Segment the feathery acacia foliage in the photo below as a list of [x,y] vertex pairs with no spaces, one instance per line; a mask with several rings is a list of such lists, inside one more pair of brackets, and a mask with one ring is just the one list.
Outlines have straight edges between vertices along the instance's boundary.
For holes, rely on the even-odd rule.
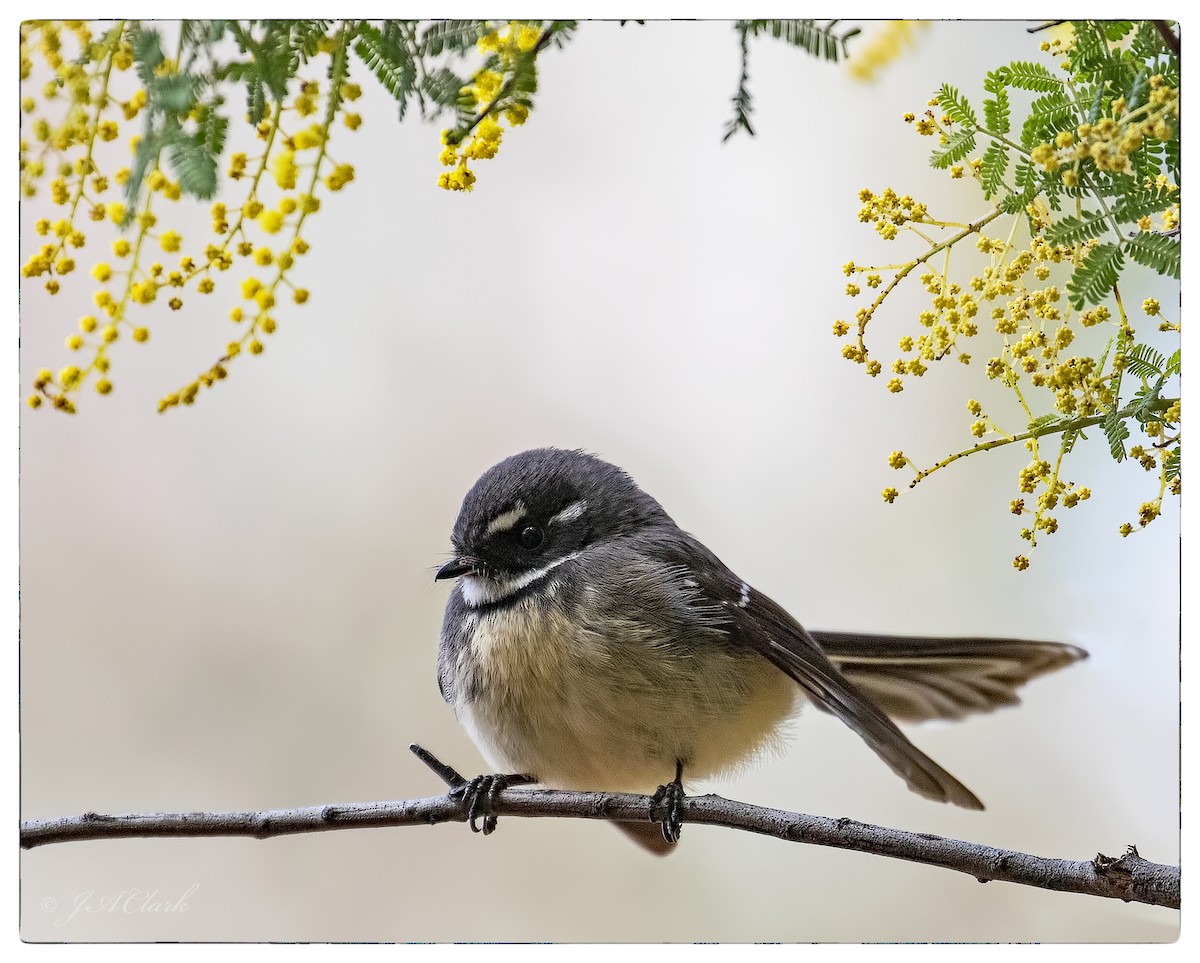
[[[914,483],[972,453],[1023,441],[1033,458],[1018,474],[1021,494],[1038,496],[1032,508],[1020,497],[1011,504],[1014,515],[1033,517],[1020,534],[1032,546],[1059,526],[1051,510],[1078,505],[1091,491],[1060,481],[1063,459],[1091,426],[1100,425],[1115,460],[1136,459],[1143,469],[1158,472],[1158,494],[1138,511],[1141,527],[1159,514],[1166,491],[1178,494],[1181,439],[1177,351],[1172,364],[1138,335],[1120,294],[1124,273],[1134,262],[1168,278],[1180,278],[1179,46],[1166,23],[1076,21],[1066,36],[1041,45],[1059,64],[1060,75],[1038,61],[1013,61],[986,73],[981,114],[955,86],[942,84],[923,116],[905,115],[919,134],[938,137],[929,162],[957,179],[972,174],[992,208],[967,226],[938,220],[913,198],[865,190],[860,217],[890,241],[903,230],[916,232],[930,248],[912,262],[883,269],[849,263],[846,274],[866,273],[869,287],[881,287],[884,269],[897,272],[872,303],[857,312],[857,342],[844,345],[843,354],[875,377],[885,369],[866,347],[865,331],[884,299],[908,274],[937,255],[941,266],[919,275],[934,301],[919,319],[924,331],[900,339],[901,355],[892,365],[891,392],[904,390],[903,375],[922,377],[933,363],[950,357],[970,364],[967,343],[984,329],[978,320],[987,305],[1000,343],[986,364],[986,375],[1013,390],[1025,428],[1004,429],[973,400],[968,403],[975,438],[993,436],[915,473]],[[967,282],[952,280],[949,265],[955,247],[970,238],[991,262]],[[1115,325],[1115,350],[1093,357],[1076,337],[1103,325]],[[1180,325],[1164,319],[1159,301],[1147,297],[1141,307],[1167,337],[1178,337]],[[1041,456],[1040,438],[1059,438],[1057,458]],[[1127,448],[1135,426],[1152,444]],[[915,464],[899,451],[889,459],[895,469]],[[838,320],[834,333],[845,337],[853,326]],[[1051,283],[1052,274],[1064,276],[1067,308],[1059,284]],[[1013,565],[1027,569],[1029,558],[1018,554]],[[858,297],[862,287],[851,282],[846,293]],[[1039,396],[1053,409],[1036,413]],[[889,486],[883,495],[890,503],[899,493]],[[955,232],[942,241],[929,232]]]

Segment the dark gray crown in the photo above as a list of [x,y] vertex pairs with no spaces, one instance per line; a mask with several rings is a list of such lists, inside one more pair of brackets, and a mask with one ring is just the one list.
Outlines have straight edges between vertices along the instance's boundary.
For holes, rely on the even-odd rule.
[[[649,525],[674,523],[655,499],[643,492],[623,470],[585,452],[542,447],[508,457],[485,472],[466,495],[451,538],[457,553],[475,556],[489,568],[511,571],[535,566],[541,558],[561,557],[594,541],[632,533]],[[547,540],[534,552],[519,545],[520,532],[530,525],[543,527]],[[521,519],[505,529],[495,530],[496,521],[517,510],[522,507]]]

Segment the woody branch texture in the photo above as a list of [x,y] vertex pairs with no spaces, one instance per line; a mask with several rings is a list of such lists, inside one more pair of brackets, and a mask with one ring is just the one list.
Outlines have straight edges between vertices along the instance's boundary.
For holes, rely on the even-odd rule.
[[[1180,905],[1180,869],[1144,860],[1132,846],[1120,857],[1097,856],[1087,860],[1047,858],[964,841],[870,825],[846,818],[821,817],[766,808],[713,795],[686,797],[680,810],[683,823],[720,826],[771,836],[785,841],[819,845],[906,860],[965,873],[983,882],[1003,881],[1050,890],[1119,899],[1178,909]],[[331,805],[256,812],[103,815],[92,813],[52,820],[32,820],[21,824],[22,848],[72,841],[141,837],[246,836],[261,839],[286,835],[356,828],[381,828],[467,821],[467,810],[459,799],[446,795],[413,800]],[[496,815],[638,821],[658,816],[650,796],[620,793],[576,792],[522,788],[505,790],[496,797],[490,810]]]

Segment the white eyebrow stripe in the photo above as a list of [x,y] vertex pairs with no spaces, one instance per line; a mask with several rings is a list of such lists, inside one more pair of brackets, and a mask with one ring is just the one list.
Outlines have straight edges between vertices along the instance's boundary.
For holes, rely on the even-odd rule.
[[495,517],[486,528],[486,534],[490,535],[500,532],[511,530],[528,512],[523,502],[518,501],[513,508]]
[[581,499],[569,505],[550,519],[548,524],[554,524],[563,523],[575,520],[582,516],[588,507],[587,501]]

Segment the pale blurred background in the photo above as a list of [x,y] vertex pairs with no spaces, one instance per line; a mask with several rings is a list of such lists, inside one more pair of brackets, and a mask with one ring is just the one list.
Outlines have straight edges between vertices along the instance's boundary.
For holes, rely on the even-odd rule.
[[[442,786],[406,749],[417,741],[470,775],[484,764],[437,693],[434,649],[448,586],[432,582],[462,496],[483,469],[526,446],[583,447],[621,465],[739,573],[815,628],[1050,638],[1087,647],[1091,660],[1031,685],[1021,708],[909,733],[987,803],[977,814],[917,798],[839,721],[809,712],[786,752],[737,777],[695,787],[772,807],[842,817],[1077,860],[1136,845],[1149,860],[1178,863],[1178,503],[1136,538],[1116,535],[1154,485],[1135,465],[1112,466],[1099,433],[1072,456],[1069,477],[1095,491],[1018,574],[1016,520],[1006,512],[1024,450],[973,457],[886,506],[879,490],[908,481],[885,464],[896,447],[927,463],[970,443],[966,397],[1004,411],[977,367],[944,366],[896,397],[841,358],[829,326],[859,305],[844,298],[842,263],[903,260],[919,250],[885,245],[856,220],[859,188],[892,186],[964,221],[986,210],[977,190],[927,166],[929,144],[900,121],[946,79],[977,99],[986,69],[1038,54],[1022,23],[936,23],[872,85],[766,38],[754,43],[750,74],[758,135],[720,144],[739,70],[735,34],[726,23],[584,24],[567,51],[545,53],[535,110],[464,197],[436,189],[439,126],[397,121],[390,100],[361,69],[363,130],[336,137],[334,155],[357,166],[357,180],[312,218],[301,274],[312,302],[279,310],[280,332],[193,407],[156,415],[156,400],[209,366],[232,334],[233,283],[173,314],[161,303],[146,311],[152,341],[115,347],[111,398],[86,390],[75,418],[25,409],[21,419],[21,706],[23,819],[101,812],[258,809],[438,795]],[[690,825],[677,854],[656,861],[598,822],[506,818],[487,840],[457,824],[268,839],[123,840],[50,846],[22,854],[22,935],[26,940],[773,941],[1166,941],[1178,934],[1178,914],[1168,910],[992,883],[941,870]],[[85,277],[54,298],[23,282],[21,380],[69,362],[62,342],[91,304]],[[132,888],[188,899],[185,913],[85,913],[56,926],[80,894],[115,895]],[[880,349],[911,329],[923,295],[911,284],[892,299],[874,324]],[[208,232],[207,205],[180,205],[169,217],[187,241]],[[23,254],[37,247],[31,224],[52,209],[41,199],[22,210]],[[1137,295],[1177,305],[1179,289],[1137,277]]]

